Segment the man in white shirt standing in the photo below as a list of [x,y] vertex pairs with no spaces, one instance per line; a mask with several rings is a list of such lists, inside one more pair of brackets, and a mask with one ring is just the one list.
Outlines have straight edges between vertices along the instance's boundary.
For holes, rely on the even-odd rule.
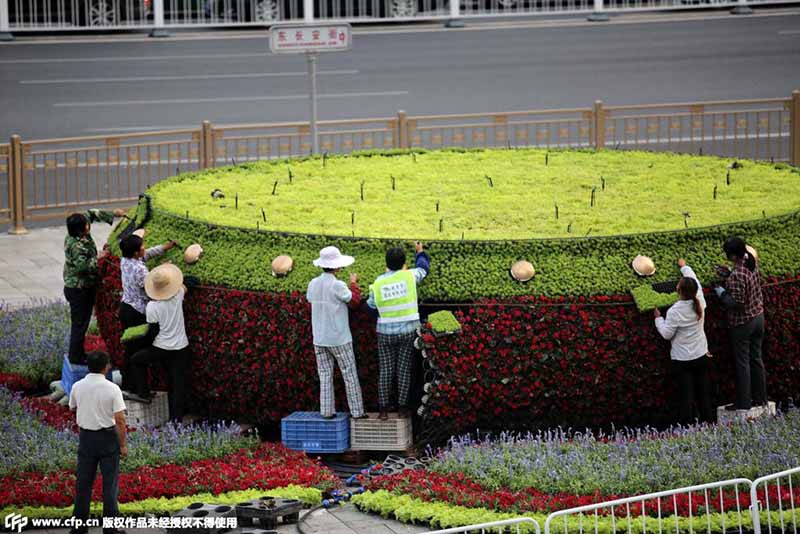
[[145,398],[151,397],[147,377],[147,364],[159,362],[167,368],[169,380],[169,415],[171,420],[183,421],[190,356],[189,341],[186,333],[182,306],[186,291],[181,270],[170,262],[158,266],[148,273],[145,279],[145,289],[147,296],[152,300],[146,304],[146,319],[151,328],[158,327],[158,332],[151,346],[135,353],[131,359],[131,370],[134,374],[135,394]]
[[[80,428],[76,480],[76,491],[73,516],[82,521],[81,526],[71,529],[70,534],[87,534],[86,522],[89,517],[92,488],[99,463],[103,484],[103,517],[115,517],[119,515],[118,508],[120,457],[126,457],[128,453],[126,438],[125,404],[120,388],[105,377],[111,368],[108,354],[96,350],[87,355],[88,375],[75,383],[70,394],[69,407],[76,412],[77,423]],[[125,534],[119,529],[103,528],[104,534]]]
[[323,418],[329,419],[335,417],[335,402],[333,388],[334,360],[338,363],[345,385],[349,408],[353,418],[367,418],[363,405],[362,394],[359,382],[349,323],[348,304],[355,309],[360,303],[360,293],[355,272],[350,275],[350,287],[336,278],[336,273],[342,268],[353,264],[355,260],[352,256],[343,255],[336,246],[322,248],[319,259],[313,261],[314,265],[323,269],[323,273],[309,283],[306,297],[312,308],[312,332],[320,384],[320,411]]

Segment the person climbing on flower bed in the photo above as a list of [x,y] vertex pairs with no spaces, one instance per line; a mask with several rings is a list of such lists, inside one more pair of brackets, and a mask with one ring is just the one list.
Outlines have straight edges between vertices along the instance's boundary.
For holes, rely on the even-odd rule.
[[[124,329],[142,325],[147,323],[145,312],[149,299],[145,291],[145,279],[149,272],[145,262],[151,259],[162,255],[175,246],[176,242],[171,240],[157,246],[145,249],[143,238],[135,234],[131,234],[119,242],[122,255],[120,264],[123,293],[119,311],[119,317]],[[133,388],[132,379],[132,374],[129,369],[132,356],[139,350],[145,348],[151,344],[154,336],[143,336],[125,343],[125,357],[122,371],[123,385],[122,389],[128,391]]]
[[377,325],[379,369],[379,419],[388,420],[391,390],[395,375],[397,375],[399,413],[400,417],[410,417],[410,411],[408,405],[416,329],[420,327],[416,287],[428,274],[430,267],[430,258],[420,242],[415,243],[415,269],[406,269],[406,253],[400,248],[393,247],[386,251],[386,273],[380,275],[370,287],[368,306],[373,309],[377,309],[379,315]]
[[135,393],[141,398],[150,398],[151,394],[147,378],[147,364],[159,362],[167,368],[169,388],[169,420],[181,421],[184,415],[184,409],[191,354],[184,320],[183,303],[187,290],[181,270],[170,262],[160,265],[148,273],[145,279],[145,289],[147,296],[152,300],[146,304],[146,320],[152,329],[158,327],[158,332],[151,346],[138,351],[132,356],[130,365],[135,386]]
[[94,305],[98,280],[97,251],[94,241],[90,233],[92,222],[102,221],[112,225],[114,217],[121,217],[125,215],[125,210],[117,209],[112,212],[100,210],[90,210],[84,213],[73,213],[66,220],[68,234],[64,242],[65,261],[63,269],[64,295],[70,307],[71,323],[69,350],[69,361],[74,364],[83,364],[86,360],[86,353],[84,347],[84,340],[91,318]]
[[715,287],[715,291],[727,313],[730,340],[735,362],[736,388],[736,402],[725,409],[747,412],[753,405],[759,406],[767,404],[766,383],[766,373],[762,358],[762,345],[764,334],[764,312],[762,286],[755,257],[748,251],[745,241],[739,237],[731,237],[723,244],[723,251],[734,266],[721,285]]
[[665,339],[671,341],[671,349],[670,353],[674,377],[677,383],[678,419],[680,423],[688,424],[695,422],[694,409],[696,404],[700,422],[712,422],[713,418],[708,379],[708,344],[704,328],[706,303],[701,285],[694,272],[681,257],[677,262],[682,275],[676,287],[680,300],[667,310],[666,318],[662,317],[658,308],[654,308],[655,325],[660,335]]
[[357,419],[368,418],[363,406],[362,393],[359,381],[349,322],[347,307],[357,309],[361,302],[360,290],[357,284],[358,278],[356,273],[350,273],[350,287],[336,278],[336,273],[342,268],[353,264],[355,260],[352,256],[343,255],[337,247],[331,246],[321,249],[319,258],[313,261],[314,266],[322,268],[323,273],[309,282],[306,297],[311,306],[313,341],[320,383],[320,412],[323,418],[329,419],[335,417],[335,402],[333,390],[334,361],[338,364],[345,384],[346,393],[351,416]]

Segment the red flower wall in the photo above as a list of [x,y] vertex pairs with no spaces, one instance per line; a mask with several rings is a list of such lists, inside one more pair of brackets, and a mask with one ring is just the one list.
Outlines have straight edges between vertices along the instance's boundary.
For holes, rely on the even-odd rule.
[[[628,295],[548,299],[542,297],[520,298],[500,303],[488,300],[476,305],[460,307],[456,315],[463,326],[462,333],[433,340],[426,353],[439,375],[429,389],[427,423],[450,432],[474,429],[520,428],[538,424],[601,425],[611,423],[669,422],[672,385],[669,373],[669,344],[657,335],[651,314],[639,314]],[[193,350],[192,386],[197,407],[213,414],[258,422],[277,420],[295,410],[318,410],[318,382],[310,328],[310,308],[301,294],[273,294],[200,287],[186,299],[186,322]],[[800,398],[800,322],[795,318],[800,302],[800,276],[768,281],[765,291],[766,325],[765,359],[770,399]],[[711,294],[706,325],[712,358],[712,380],[716,402],[732,402],[733,369],[722,312]],[[98,324],[112,354],[118,363],[122,353],[119,341],[120,327],[117,317],[120,287],[118,258],[101,260],[102,285],[97,302]],[[378,378],[374,321],[361,310],[350,317],[366,406],[376,408]],[[347,409],[341,379],[337,377],[337,408]]]

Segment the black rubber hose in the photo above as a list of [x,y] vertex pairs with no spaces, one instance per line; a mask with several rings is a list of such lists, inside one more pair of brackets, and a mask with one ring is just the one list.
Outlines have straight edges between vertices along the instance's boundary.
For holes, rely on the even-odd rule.
[[296,524],[297,531],[301,534],[310,534],[303,529],[303,526],[307,517],[314,512],[321,508],[325,508],[323,504],[318,504],[310,509],[304,514],[301,516]]

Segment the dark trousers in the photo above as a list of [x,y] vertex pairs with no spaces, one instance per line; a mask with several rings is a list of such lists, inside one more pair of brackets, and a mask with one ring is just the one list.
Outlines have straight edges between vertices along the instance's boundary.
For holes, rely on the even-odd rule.
[[72,288],[64,287],[64,293],[65,297],[68,302],[70,307],[71,325],[69,347],[69,361],[74,364],[86,364],[86,355],[84,346],[85,336],[90,323],[95,300],[96,290],[94,287],[88,288]]
[[713,422],[713,414],[710,397],[708,374],[709,359],[706,355],[696,359],[687,361],[672,360],[673,375],[677,385],[677,395],[678,417],[681,424],[693,424],[698,418],[700,422]]
[[[122,375],[122,389],[125,391],[132,391],[136,385],[133,382],[133,373],[131,369],[131,360],[133,355],[138,351],[146,348],[152,343],[152,339],[146,336],[124,344],[124,361],[121,369]],[[138,311],[127,303],[120,303],[119,317],[124,329],[146,324],[146,316]]]
[[187,378],[190,371],[189,365],[191,354],[189,347],[174,351],[165,350],[151,346],[135,353],[132,358],[131,363],[136,393],[141,396],[149,396],[150,390],[147,378],[147,365],[159,362],[167,371],[169,394],[169,414],[171,420],[181,420],[185,412],[185,401],[188,382]]
[[742,325],[730,328],[730,339],[735,362],[736,388],[736,409],[749,410],[753,404],[760,405],[767,403],[766,384],[766,373],[762,358],[762,345],[764,333],[764,315],[760,314]]
[[120,450],[117,434],[115,428],[110,428],[97,431],[89,431],[81,429],[79,438],[75,501],[73,516],[84,521],[89,517],[92,488],[99,464],[102,477],[103,493],[103,517],[115,517],[119,515],[118,509]]
[[379,407],[382,412],[389,409],[392,388],[395,376],[397,377],[398,403],[400,407],[408,407],[409,393],[412,379],[411,375],[414,351],[414,341],[417,334],[413,332],[408,334],[390,335],[378,333],[377,337],[378,345],[379,373]]

